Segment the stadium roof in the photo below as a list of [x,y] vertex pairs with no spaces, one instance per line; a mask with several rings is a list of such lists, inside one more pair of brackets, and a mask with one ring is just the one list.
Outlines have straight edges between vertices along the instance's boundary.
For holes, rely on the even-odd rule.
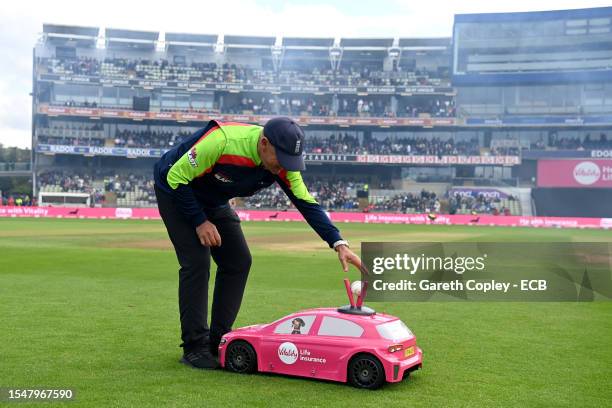
[[50,24],[43,24],[43,32],[45,39],[55,45],[68,46],[91,47],[95,46],[100,29],[97,27],[91,27],[73,26]]
[[443,38],[399,38],[399,47],[406,50],[424,51],[431,50],[444,50],[450,48],[451,40],[448,36]]
[[228,54],[239,54],[240,56],[267,57],[271,56],[271,49],[276,41],[276,37],[248,36],[226,35],[225,34],[224,39],[225,52]]
[[192,51],[204,52],[208,51],[213,52],[215,44],[217,43],[218,35],[178,33],[166,33],[165,36],[166,49],[170,51],[181,52],[194,52]]
[[200,34],[178,33],[173,33],[167,32],[165,35],[165,41],[173,43],[188,43],[211,44],[217,44],[218,34]]
[[348,47],[371,48],[388,48],[392,46],[393,42],[393,38],[342,38],[340,41],[340,47]]
[[334,42],[334,38],[311,38],[289,37],[284,37],[282,40],[282,45],[288,47],[302,48],[303,47],[315,47],[328,48],[332,46]]
[[382,61],[388,55],[388,51],[386,48],[374,49],[350,49],[344,48],[342,56],[343,60],[348,60],[352,59],[361,60],[371,60]]
[[125,39],[139,40],[150,41],[154,41],[158,40],[159,36],[159,32],[141,31],[121,29],[106,28],[106,38]]
[[224,45],[231,47],[266,47],[268,48],[275,44],[277,38],[273,37],[253,36],[224,35]]
[[106,44],[107,48],[127,48],[145,50],[154,50],[156,45],[155,43],[159,37],[159,32],[139,31],[131,30],[106,28]]
[[225,50],[226,54],[231,55],[236,55],[242,57],[255,57],[259,58],[266,57],[271,57],[272,53],[271,52],[271,47],[254,47],[234,46],[234,47],[226,45],[226,49]]
[[290,58],[313,59],[319,59],[323,58],[325,59],[329,59],[329,48],[289,48],[284,50],[284,58]]
[[73,26],[50,24],[46,24],[46,22],[43,26],[43,33],[64,34],[68,34],[84,36],[97,37],[99,33],[99,27]]

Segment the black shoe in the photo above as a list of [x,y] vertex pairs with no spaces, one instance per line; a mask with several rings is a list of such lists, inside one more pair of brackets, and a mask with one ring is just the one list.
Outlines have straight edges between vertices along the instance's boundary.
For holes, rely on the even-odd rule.
[[219,344],[215,344],[211,343],[209,346],[211,354],[218,359],[219,349]]
[[219,367],[218,360],[209,351],[208,347],[204,347],[193,351],[185,352],[180,362],[191,367],[199,369],[215,369]]
[[228,331],[224,331],[220,336],[214,335],[214,334],[210,336],[208,341],[210,349],[211,354],[215,355],[213,356],[218,356],[219,352],[219,347],[222,336],[226,333],[228,333]]

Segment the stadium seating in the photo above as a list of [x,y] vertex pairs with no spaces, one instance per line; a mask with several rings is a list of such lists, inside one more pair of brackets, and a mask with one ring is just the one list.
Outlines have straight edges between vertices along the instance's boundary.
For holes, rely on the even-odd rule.
[[[325,137],[311,136],[307,133],[305,152],[310,153],[351,154],[425,155],[480,155],[482,152],[476,139],[465,140],[443,139],[435,137],[426,138],[422,137],[402,138],[390,136],[383,138],[372,138],[361,140],[347,133],[331,133]],[[190,135],[192,131],[180,131],[176,132],[164,131],[119,129],[112,135],[105,138],[104,132],[100,130],[49,128],[38,128],[38,139],[40,143],[85,146],[134,147],[161,148],[169,148],[179,143],[183,139]],[[487,150],[488,155],[519,155],[518,148],[498,148]]]
[[[424,190],[419,193],[397,191],[386,196],[373,198],[368,206],[361,206],[356,191],[364,189],[364,183],[344,178],[305,177],[305,182],[310,192],[325,209],[333,211],[355,211],[417,213],[434,213],[447,212],[461,214],[491,213],[503,214],[507,208],[507,214],[517,215],[521,214],[520,202],[514,197],[499,199],[493,199],[482,196],[474,197],[459,196],[451,197],[442,197],[433,192]],[[41,192],[87,193],[92,195],[94,205],[125,207],[154,207],[156,202],[152,179],[145,174],[122,174],[89,176],[82,174],[76,175],[72,172],[53,170],[41,173],[39,177],[39,187]],[[253,209],[268,209],[285,210],[294,208],[280,186],[274,185],[253,196],[236,201],[238,208]],[[383,190],[391,193],[395,190]]]
[[220,66],[214,63],[193,63],[189,66],[172,64],[164,60],[153,61],[147,60],[128,60],[120,58],[99,60],[80,56],[77,60],[60,60],[56,58],[40,58],[39,63],[39,70],[50,73],[101,76],[113,78],[137,78],[153,80],[211,81],[218,82],[270,84],[360,86],[450,86],[450,79],[441,77],[436,73],[423,68],[415,71],[379,71],[366,69],[344,68],[337,72],[315,68],[309,68],[302,70],[281,70],[278,74],[272,70],[260,69],[234,64],[224,64]]

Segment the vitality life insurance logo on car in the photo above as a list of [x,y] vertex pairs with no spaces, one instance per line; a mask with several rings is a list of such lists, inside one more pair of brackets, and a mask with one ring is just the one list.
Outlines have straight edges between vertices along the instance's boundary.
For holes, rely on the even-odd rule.
[[288,342],[284,342],[279,346],[278,351],[278,356],[282,362],[289,365],[293,364],[297,361],[298,357],[298,350],[294,343]]

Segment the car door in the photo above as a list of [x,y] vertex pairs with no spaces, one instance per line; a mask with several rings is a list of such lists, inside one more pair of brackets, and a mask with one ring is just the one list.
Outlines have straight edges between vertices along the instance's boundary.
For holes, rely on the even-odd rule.
[[346,357],[358,344],[365,331],[359,324],[349,320],[331,316],[323,316],[317,331],[317,335],[313,336],[313,340],[310,350],[310,356],[312,356],[310,370],[315,372],[315,377],[333,380],[342,380],[346,374]]
[[309,376],[310,365],[301,358],[303,351],[312,342],[312,329],[316,321],[316,315],[304,315],[300,316],[294,316],[283,320],[276,324],[269,333],[263,336],[261,342],[262,358],[263,366],[259,370],[283,374],[305,376]]

